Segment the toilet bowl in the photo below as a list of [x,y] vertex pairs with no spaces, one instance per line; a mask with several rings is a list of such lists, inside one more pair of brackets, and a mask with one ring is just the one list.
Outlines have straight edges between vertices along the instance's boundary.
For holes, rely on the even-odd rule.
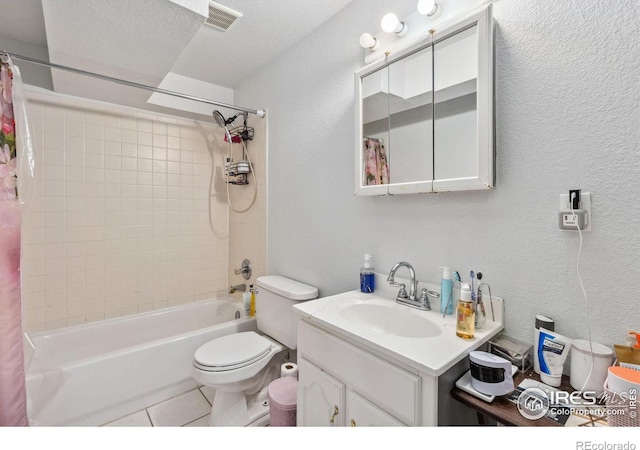
[[220,337],[208,342],[197,349],[193,358],[192,376],[197,382],[216,389],[209,422],[209,426],[232,426],[267,425],[269,410],[267,388],[270,382],[278,377],[287,352],[296,348],[297,327],[292,307],[295,303],[312,299],[317,297],[317,289],[290,279],[278,276],[267,276],[256,279],[256,312],[257,326],[261,333],[250,331]]

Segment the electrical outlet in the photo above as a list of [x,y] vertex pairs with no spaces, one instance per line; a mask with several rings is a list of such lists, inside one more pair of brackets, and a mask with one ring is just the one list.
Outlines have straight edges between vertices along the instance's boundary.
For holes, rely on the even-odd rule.
[[575,219],[572,213],[569,194],[560,194],[560,202],[559,225],[560,229],[573,231],[577,231],[577,226],[581,224],[580,231],[592,231],[591,224],[591,208],[590,193],[580,193],[580,204],[579,209],[575,210],[576,215]]

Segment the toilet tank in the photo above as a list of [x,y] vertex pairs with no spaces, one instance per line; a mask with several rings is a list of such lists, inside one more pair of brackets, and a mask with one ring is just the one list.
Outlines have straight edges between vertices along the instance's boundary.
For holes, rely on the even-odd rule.
[[256,298],[255,302],[257,326],[259,330],[291,349],[297,349],[297,321],[292,309],[293,305],[299,302],[317,298],[318,294],[317,288],[280,276],[270,275],[257,278],[255,294]]

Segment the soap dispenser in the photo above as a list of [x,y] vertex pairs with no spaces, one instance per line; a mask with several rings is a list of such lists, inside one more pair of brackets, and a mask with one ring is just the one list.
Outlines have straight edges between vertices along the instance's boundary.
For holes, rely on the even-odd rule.
[[440,313],[444,314],[449,315],[453,314],[454,307],[453,292],[453,286],[454,284],[452,270],[448,267],[440,267],[443,271],[441,283],[440,302]]
[[361,292],[366,293],[373,293],[375,289],[375,280],[374,269],[371,265],[371,255],[365,253],[363,266],[360,270],[360,288]]
[[457,304],[457,310],[456,333],[457,336],[468,340],[474,338],[475,324],[475,306],[471,297],[471,289],[469,284],[463,282],[461,289],[461,297]]

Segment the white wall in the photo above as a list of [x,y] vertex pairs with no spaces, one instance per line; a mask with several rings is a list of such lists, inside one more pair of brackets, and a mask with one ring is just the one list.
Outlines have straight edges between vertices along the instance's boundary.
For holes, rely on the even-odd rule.
[[[354,72],[365,64],[357,39],[362,32],[378,33],[380,18],[388,11],[390,2],[382,0],[356,0],[311,35],[239,87],[235,93],[238,104],[252,104],[269,110],[268,270],[318,286],[322,296],[356,288],[363,253],[373,253],[377,270],[386,273],[399,259],[412,262],[421,281],[439,282],[438,266],[449,265],[466,276],[470,269],[483,272],[495,295],[506,298],[506,332],[532,342],[534,314],[543,313],[556,319],[558,332],[577,338],[587,338],[584,302],[576,274],[578,234],[557,229],[559,195],[575,187],[592,194],[593,231],[585,234],[580,267],[588,297],[593,339],[606,344],[623,341],[628,328],[640,328],[637,279],[640,274],[640,203],[636,200],[640,178],[640,128],[638,124],[640,98],[640,61],[638,57],[640,8],[637,2],[548,1],[528,0],[494,2],[494,15],[498,23],[496,38],[496,98],[497,188],[491,191],[369,198],[354,198]],[[415,0],[393,1],[395,12],[402,18],[415,10]]]

